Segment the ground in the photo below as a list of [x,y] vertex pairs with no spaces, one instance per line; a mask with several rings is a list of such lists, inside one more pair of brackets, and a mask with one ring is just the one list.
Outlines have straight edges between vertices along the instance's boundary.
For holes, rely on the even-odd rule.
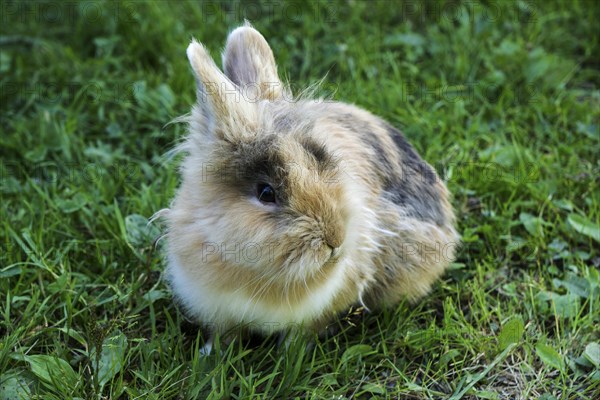
[[[600,259],[599,120],[600,114],[599,3],[594,1],[406,2],[349,0],[332,2],[203,2],[172,1],[4,2],[0,5],[0,158],[0,398],[263,399],[425,398],[516,399],[600,399]],[[325,337],[294,341],[289,347],[277,346],[277,338],[239,338],[206,358],[198,355],[206,337],[175,305],[164,279],[161,246],[153,246],[161,225],[146,226],[147,218],[168,205],[178,184],[177,161],[167,153],[185,135],[185,125],[168,122],[190,110],[196,91],[184,52],[191,37],[199,38],[217,59],[228,31],[243,22],[246,17],[269,39],[281,71],[296,91],[325,77],[320,94],[359,105],[385,118],[398,127],[449,184],[463,241],[457,260],[426,299],[381,311],[352,310],[333,325],[336,329]]]

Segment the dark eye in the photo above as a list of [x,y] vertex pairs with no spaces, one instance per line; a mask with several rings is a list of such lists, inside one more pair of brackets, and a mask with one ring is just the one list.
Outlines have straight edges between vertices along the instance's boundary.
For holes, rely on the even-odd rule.
[[264,203],[276,203],[276,196],[275,191],[271,185],[263,183],[259,183],[257,186],[256,195],[259,200]]

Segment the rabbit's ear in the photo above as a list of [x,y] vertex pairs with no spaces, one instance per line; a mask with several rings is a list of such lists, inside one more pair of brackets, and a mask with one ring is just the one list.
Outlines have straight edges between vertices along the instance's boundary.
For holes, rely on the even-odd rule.
[[222,124],[232,127],[240,127],[240,125],[248,125],[253,119],[253,108],[240,92],[234,83],[222,73],[216,65],[205,47],[194,39],[187,48],[187,56],[196,77],[198,89],[198,102],[201,110],[205,116],[214,121],[218,121]]
[[282,83],[278,76],[276,63],[271,49],[263,36],[247,22],[244,26],[239,27],[230,33],[223,55],[223,68],[227,76],[239,87],[242,92],[249,92],[248,96],[254,95],[257,99],[276,100],[288,94],[288,89]]

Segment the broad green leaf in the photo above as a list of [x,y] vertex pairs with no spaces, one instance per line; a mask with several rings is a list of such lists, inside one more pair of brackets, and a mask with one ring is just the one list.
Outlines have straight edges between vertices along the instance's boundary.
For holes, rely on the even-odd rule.
[[425,43],[425,39],[420,34],[416,33],[408,32],[410,33],[399,33],[391,35],[386,36],[384,40],[384,44],[394,46],[401,45],[419,47],[423,46]]
[[568,318],[576,316],[579,310],[581,300],[580,296],[570,293],[563,295],[555,295],[552,297],[557,315],[563,318]]
[[159,236],[160,232],[156,226],[149,224],[148,219],[138,214],[130,214],[125,219],[125,225],[128,239],[133,246],[138,247],[142,247],[152,245],[153,241]]
[[558,199],[553,201],[553,203],[558,207],[568,211],[573,211],[574,207],[573,203],[569,200],[562,199]]
[[521,43],[517,43],[507,38],[506,38],[495,48],[491,50],[495,54],[505,56],[512,56],[516,54],[521,51],[522,51],[523,47]]
[[548,248],[552,250],[557,253],[559,253],[567,249],[568,246],[566,242],[558,238],[555,238],[548,244]]
[[42,380],[48,383],[54,382],[60,382],[70,388],[75,386],[80,378],[78,376],[73,370],[69,363],[66,361],[57,357],[48,355],[34,355],[30,356],[25,356],[25,360],[30,364],[33,374]]
[[405,386],[407,390],[409,390],[413,392],[423,392],[428,390],[424,387],[412,382],[407,382]]
[[21,274],[23,270],[20,266],[16,265],[11,265],[3,269],[0,269],[0,278],[7,278]]
[[123,130],[120,125],[116,122],[112,122],[106,127],[105,131],[108,133],[109,137],[116,138],[123,136]]
[[64,213],[72,213],[81,209],[85,206],[88,202],[87,198],[81,193],[76,193],[73,197],[69,199],[59,198],[56,202],[57,207]]
[[552,65],[553,58],[547,55],[543,50],[539,48],[535,48],[530,52],[530,56],[523,72],[529,84],[530,83],[542,77],[548,70]]
[[555,349],[548,345],[542,343],[538,343],[535,348],[536,348],[536,353],[545,364],[555,369],[562,371],[564,367],[564,361],[560,355]]
[[588,360],[595,366],[600,369],[600,344],[596,342],[592,342],[587,345],[584,351],[583,356]]
[[590,286],[589,282],[585,279],[572,274],[570,274],[563,280],[553,279],[553,284],[557,287],[563,287],[567,289],[569,293],[585,298],[588,298],[590,294]]
[[461,354],[461,352],[460,351],[456,349],[452,349],[441,356],[439,361],[439,365],[444,367],[452,360]]
[[524,323],[520,317],[515,317],[504,324],[498,337],[498,341],[499,349],[502,350],[506,349],[510,344],[519,342],[524,332]]
[[362,344],[357,344],[346,349],[341,358],[342,365],[346,363],[351,359],[370,354],[374,352],[370,345]]
[[30,161],[35,163],[39,163],[46,159],[48,150],[46,146],[35,146],[35,147],[25,152],[25,158]]
[[166,84],[161,84],[156,90],[156,94],[160,103],[160,105],[170,111],[174,106],[176,102],[176,97],[170,87]]
[[133,92],[133,96],[136,102],[140,105],[144,105],[147,100],[147,85],[145,81],[137,81],[133,83],[132,88]]
[[475,395],[477,399],[482,399],[495,400],[500,399],[500,395],[498,393],[490,391],[475,391],[474,394]]
[[11,63],[12,57],[9,52],[1,52],[0,55],[0,73],[6,74],[11,68]]
[[532,215],[528,213],[522,213],[518,216],[521,222],[529,234],[533,235],[537,235],[541,233],[543,221],[539,218]]
[[363,392],[366,392],[374,394],[386,394],[386,392],[385,388],[380,385],[379,385],[372,383],[367,383],[363,385],[362,384],[361,388]]
[[96,360],[96,347],[90,353],[90,359],[97,375],[98,382],[101,388],[107,383],[122,369],[124,362],[125,352],[127,345],[127,339],[125,335],[119,331],[117,331],[116,335],[106,339],[103,342],[99,360]]
[[538,300],[538,304],[544,312],[550,312],[564,318],[574,317],[579,312],[579,308],[581,304],[581,297],[575,294],[569,293],[562,295],[549,291],[542,291],[535,296],[536,300]]
[[320,381],[322,385],[331,386],[336,386],[339,384],[336,378],[333,374],[326,374],[322,376],[321,375]]
[[567,361],[569,365],[573,370],[577,369],[577,366],[581,366],[587,369],[593,368],[594,366],[583,354],[579,357],[575,358],[567,359]]
[[168,292],[164,290],[158,289],[153,289],[143,295],[142,297],[149,302],[152,303],[161,299],[166,298],[169,296]]
[[592,238],[596,241],[600,242],[600,226],[599,226],[581,215],[572,213],[568,217],[568,222],[577,232]]
[[16,375],[10,374],[12,375],[4,375],[0,376],[0,400],[26,400],[31,398],[31,391],[27,381],[22,377]]
[[580,121],[577,121],[576,124],[577,132],[586,134],[588,137],[594,140],[598,141],[600,138],[598,134],[599,130],[599,126],[596,124],[585,124]]
[[596,288],[600,287],[600,274],[597,269],[593,268],[595,267],[589,267],[591,268],[587,268],[586,279],[590,286],[590,293],[594,293]]

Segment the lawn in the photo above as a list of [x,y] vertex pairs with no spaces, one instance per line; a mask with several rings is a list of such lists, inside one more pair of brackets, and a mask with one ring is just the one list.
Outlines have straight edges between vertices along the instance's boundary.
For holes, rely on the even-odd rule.
[[[595,1],[411,2],[349,1],[305,2],[71,1],[1,2],[0,13],[0,399],[36,398],[45,399],[368,399],[600,399],[600,31],[600,4]],[[168,122],[188,112],[195,99],[195,83],[184,52],[192,36],[205,43],[217,60],[228,32],[242,22],[247,17],[272,45],[280,70],[297,91],[324,78],[319,94],[362,106],[396,125],[449,184],[463,242],[456,261],[425,299],[384,310],[352,309],[322,338],[300,338],[287,347],[277,345],[277,338],[240,337],[205,357],[199,354],[207,336],[175,304],[165,281],[162,245],[153,245],[163,226],[146,222],[156,211],[168,206],[178,184],[178,159],[168,153],[185,136],[185,124]]]

